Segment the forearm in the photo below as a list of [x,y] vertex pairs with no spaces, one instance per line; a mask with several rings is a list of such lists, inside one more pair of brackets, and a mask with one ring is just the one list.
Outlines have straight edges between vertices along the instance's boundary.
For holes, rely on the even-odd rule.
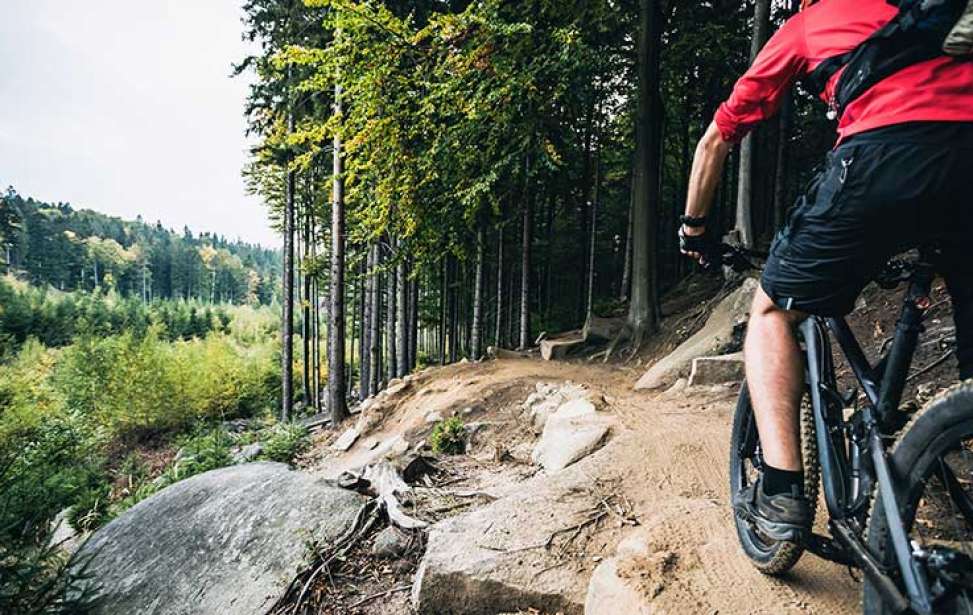
[[731,144],[723,140],[715,124],[711,124],[697,146],[688,187],[687,203],[685,212],[687,216],[698,218],[706,217],[710,209],[723,172],[726,160],[731,148]]

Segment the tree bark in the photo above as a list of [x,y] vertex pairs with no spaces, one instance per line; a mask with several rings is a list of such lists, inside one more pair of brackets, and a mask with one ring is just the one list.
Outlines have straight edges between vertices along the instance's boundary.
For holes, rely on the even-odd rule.
[[[745,137],[740,146],[740,163],[739,170],[735,229],[739,235],[740,242],[746,247],[752,248],[754,244],[753,209],[753,191],[754,139],[752,134]],[[769,29],[770,0],[756,0],[750,59],[751,64],[765,43]]]
[[[345,316],[344,293],[345,243],[344,162],[343,145],[340,132],[336,131],[333,141],[333,198],[332,207],[330,293],[328,356],[328,378],[329,408],[333,426],[340,424],[348,415],[346,403],[345,354]],[[335,84],[335,114],[340,118],[342,111],[342,86]]]
[[502,333],[503,299],[503,288],[504,278],[503,274],[504,262],[504,237],[503,228],[501,225],[498,231],[497,273],[496,298],[496,314],[494,343],[497,348],[503,347]]
[[479,223],[476,236],[476,255],[474,283],[473,316],[470,347],[471,359],[478,360],[482,357],[483,319],[484,269],[484,232],[483,225]]
[[396,327],[396,338],[398,343],[396,376],[401,378],[409,373],[409,358],[410,336],[408,330],[408,318],[410,291],[406,273],[406,265],[404,257],[400,257],[396,269],[397,288],[398,296],[397,300]]
[[[398,365],[398,333],[397,329],[398,295],[397,267],[393,267],[387,275],[387,307],[386,320],[387,332],[386,339],[387,357],[387,381],[391,381],[396,377]],[[391,238],[389,243],[391,252],[390,257],[396,259],[398,246],[396,238]]]
[[365,253],[362,263],[361,273],[362,277],[360,298],[362,319],[360,335],[361,339],[359,351],[360,356],[359,379],[359,397],[363,400],[371,396],[371,373],[370,369],[371,363],[370,357],[371,341],[371,282],[370,271],[372,264],[372,249],[367,244],[364,248]]
[[378,392],[381,379],[380,346],[381,342],[381,302],[380,291],[381,281],[379,271],[381,263],[381,253],[380,246],[376,243],[371,246],[372,256],[372,267],[370,273],[372,283],[370,295],[371,312],[369,341],[370,383],[369,388],[371,396]]
[[623,261],[623,269],[619,299],[623,302],[629,301],[630,293],[632,264],[633,242],[633,222],[635,203],[635,177],[637,164],[637,160],[632,166],[631,198],[630,198],[628,214],[627,218],[625,243]]
[[644,335],[657,329],[657,295],[656,256],[652,245],[656,237],[658,207],[660,156],[659,88],[662,17],[658,0],[640,0],[640,27],[638,43],[639,95],[636,129],[637,136],[636,157],[637,163],[634,180],[632,294],[627,322],[634,334],[636,348],[640,344]]
[[[294,244],[295,222],[294,202],[295,184],[295,171],[289,169],[286,174],[284,224],[284,246],[282,282],[283,286],[282,344],[281,422],[290,422],[292,413],[293,353],[294,284]],[[294,109],[290,109],[288,115],[288,132],[293,132],[295,127]]]
[[591,203],[590,238],[589,237],[587,292],[585,314],[587,316],[593,314],[596,242],[597,214],[600,188],[601,175],[600,162],[600,150],[595,151],[593,197]]
[[439,306],[440,310],[439,335],[439,355],[440,365],[446,365],[447,361],[446,348],[447,326],[447,305],[448,283],[447,277],[448,271],[448,256],[443,256],[440,268],[440,302]]
[[533,192],[530,158],[528,157],[525,167],[525,174],[526,190],[523,214],[521,275],[520,302],[520,326],[519,349],[525,349],[531,345],[530,332],[530,306],[531,282],[530,278],[532,262],[531,256],[533,223]]
[[[305,272],[303,276],[301,309],[302,315],[302,368],[303,400],[305,407],[313,405],[311,374],[312,353],[311,304],[312,276]],[[312,232],[311,227],[312,223],[309,205],[305,199],[304,206],[305,211],[303,216],[304,222],[302,249],[303,254],[302,262],[306,264],[310,261],[310,240]]]

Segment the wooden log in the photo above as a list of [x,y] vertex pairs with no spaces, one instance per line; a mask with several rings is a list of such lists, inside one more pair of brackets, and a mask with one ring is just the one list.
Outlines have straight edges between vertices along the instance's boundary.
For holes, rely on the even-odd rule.
[[540,347],[542,358],[547,361],[556,360],[563,358],[568,355],[571,351],[584,345],[586,341],[582,338],[569,338],[565,339],[545,340],[541,342]]

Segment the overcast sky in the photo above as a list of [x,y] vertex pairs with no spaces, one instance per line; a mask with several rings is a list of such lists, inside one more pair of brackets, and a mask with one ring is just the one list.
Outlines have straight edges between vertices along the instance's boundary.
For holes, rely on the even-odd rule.
[[231,65],[246,53],[241,37],[240,0],[0,0],[0,189],[12,184],[21,194],[47,201],[60,201],[126,218],[142,217],[180,230],[186,224],[196,233],[208,230],[274,247],[279,243],[258,200],[246,195],[240,172],[246,160],[244,101],[248,83],[242,78],[230,79]]

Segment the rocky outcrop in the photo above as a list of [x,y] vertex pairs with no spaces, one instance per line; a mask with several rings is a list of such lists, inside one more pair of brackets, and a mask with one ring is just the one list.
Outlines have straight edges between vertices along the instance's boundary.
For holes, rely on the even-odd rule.
[[184,615],[226,613],[237,615],[264,615],[277,600],[306,561],[309,540],[328,545],[347,530],[366,499],[276,463],[252,463],[212,471],[180,482],[141,502],[97,532],[78,553],[75,566],[83,565],[101,599],[95,613],[110,615],[124,613]]
[[635,385],[636,390],[658,389],[682,377],[688,376],[693,359],[728,352],[739,343],[740,333],[748,318],[749,311],[758,283],[754,278],[745,278],[744,283],[721,301],[712,312],[701,330],[689,338],[668,355],[651,366]]
[[598,414],[593,403],[583,398],[566,402],[547,420],[541,437],[532,453],[532,461],[549,472],[556,472],[583,458],[599,447],[607,438],[613,421],[609,416]]
[[710,357],[700,357],[693,360],[691,372],[688,382],[688,386],[704,386],[740,382],[745,378],[743,352]]
[[584,487],[590,484],[590,477],[602,475],[615,465],[624,438],[620,437],[594,454],[556,474],[537,476],[522,484],[516,493],[500,499],[472,512],[442,521],[430,527],[426,551],[413,585],[413,605],[422,615],[481,615],[537,609],[542,612],[580,615],[583,609],[588,574],[558,560],[558,548],[546,549],[553,535],[566,536],[565,530],[589,517],[591,509],[598,504]]

